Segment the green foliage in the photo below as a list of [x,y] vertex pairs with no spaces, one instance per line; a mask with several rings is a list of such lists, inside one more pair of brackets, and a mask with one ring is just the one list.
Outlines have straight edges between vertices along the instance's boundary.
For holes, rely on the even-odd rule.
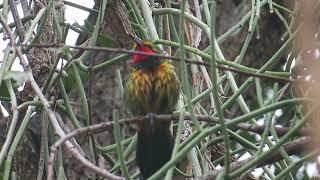
[[13,87],[19,87],[19,86],[23,85],[24,82],[28,80],[27,77],[27,76],[26,72],[16,71],[7,71],[4,76],[3,79],[4,80],[12,80],[13,84]]
[[0,100],[3,101],[10,101],[10,97],[9,94],[8,89],[5,83],[2,83],[0,87]]
[[[66,72],[66,73],[62,79],[63,79],[63,81],[66,91],[69,92],[76,87],[76,81],[75,76],[76,76],[73,72],[71,68],[69,68]],[[85,84],[89,79],[89,72],[87,71],[79,71],[79,74],[83,84]]]
[[[23,85],[23,84],[27,79],[26,73],[25,72],[17,71],[6,71],[3,77],[3,81],[8,80],[12,80],[12,85],[15,91],[18,87]],[[8,89],[5,83],[1,83],[0,90],[0,100],[5,101],[9,101],[10,99],[10,98],[9,94]]]

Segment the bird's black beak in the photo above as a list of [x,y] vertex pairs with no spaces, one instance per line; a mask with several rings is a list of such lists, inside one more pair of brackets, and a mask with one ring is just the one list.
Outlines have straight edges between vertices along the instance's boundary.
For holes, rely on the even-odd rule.
[[135,36],[132,35],[133,39],[139,46],[143,46],[143,42],[142,41],[139,37]]

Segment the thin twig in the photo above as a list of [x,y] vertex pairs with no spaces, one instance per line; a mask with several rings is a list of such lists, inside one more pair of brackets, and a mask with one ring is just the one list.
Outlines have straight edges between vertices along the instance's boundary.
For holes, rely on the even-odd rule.
[[24,28],[20,17],[18,11],[16,4],[13,0],[9,0],[9,4],[12,15],[13,15],[14,21],[16,23],[16,27],[18,32],[19,37],[22,43],[23,40],[24,42],[25,34],[25,30]]
[[69,1],[63,1],[65,5],[66,5],[76,8],[86,11],[92,13],[98,14],[99,10],[95,9],[91,8],[93,9],[77,4]]
[[[70,134],[74,134],[72,137],[76,136],[83,133],[99,133],[107,131],[105,130],[111,131],[113,130],[113,126],[114,126],[112,121],[106,121],[108,122],[104,122],[85,127],[76,129],[66,136],[69,136],[67,137],[63,137],[69,139]],[[259,134],[262,134],[266,126],[254,125],[246,123],[240,123],[234,126],[244,131],[248,131]],[[179,120],[180,115],[178,114],[155,114],[152,116],[154,120],[163,122],[163,123],[172,121],[176,121]],[[139,122],[148,120],[149,116],[135,116],[137,117],[129,118],[124,118],[119,120],[119,124],[124,125],[134,124]],[[195,115],[195,116],[199,121],[204,122],[218,124],[219,122],[218,118],[216,117],[209,116],[203,115]],[[281,136],[283,135],[291,129],[288,127],[275,127],[275,129],[278,135]],[[312,131],[314,131],[310,128],[303,128],[298,131],[298,134],[304,136],[310,136]],[[186,120],[190,120],[190,115],[184,115],[183,119]],[[229,118],[224,120],[229,121]],[[62,137],[59,141],[63,139]]]
[[[33,14],[29,14],[21,18],[21,21],[23,24],[27,22],[35,17]],[[16,27],[16,22],[11,22],[13,23],[9,23],[8,25],[11,29],[12,28]],[[0,31],[1,34],[4,30],[1,26]]]
[[[119,48],[100,47],[98,46],[74,46],[70,45],[60,44],[52,43],[54,44],[33,44],[29,45],[29,46],[41,48],[62,48],[62,47],[66,48],[79,49],[84,50],[105,51],[112,52],[125,53],[131,55],[137,54],[142,55],[146,55],[165,59],[169,59],[177,61],[181,61],[179,57],[174,57],[166,55],[158,54],[152,54],[144,52]],[[269,75],[261,73],[256,73],[245,71],[219,64],[217,64],[217,67],[223,70],[234,72],[246,75],[251,76],[262,78],[272,79],[278,81],[290,82],[291,83],[295,82],[295,79],[282,77],[279,76]],[[191,63],[208,67],[210,67],[210,63],[196,61],[188,59],[186,59],[186,63]]]
[[[61,146],[63,144],[69,139],[81,134],[89,132],[93,132],[100,129],[108,129],[112,130],[113,124],[112,122],[105,122],[100,124],[92,125],[87,127],[75,129],[75,130],[61,138],[52,145],[50,149],[50,157],[48,163],[48,175],[51,174],[53,174],[53,165],[56,158],[55,155],[56,157],[57,148]],[[101,174],[105,173],[106,170],[102,169],[101,170]]]

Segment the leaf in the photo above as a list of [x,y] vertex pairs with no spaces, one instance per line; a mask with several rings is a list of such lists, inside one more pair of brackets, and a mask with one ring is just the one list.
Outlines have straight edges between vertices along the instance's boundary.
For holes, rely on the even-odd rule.
[[[98,44],[103,47],[112,47],[113,42],[112,38],[111,38],[105,34],[101,34],[101,32],[98,36],[97,44]],[[94,26],[90,23],[91,22],[85,21],[85,25],[82,26],[77,23],[73,23],[73,27],[74,26],[80,29],[89,33],[90,33],[91,36],[94,30]]]
[[14,80],[13,85],[15,87],[17,87],[23,85],[24,82],[28,80],[28,77],[26,72],[16,71],[7,71],[4,75],[3,79],[6,80],[10,79],[13,80]]
[[[8,71],[4,74],[3,81],[8,80],[12,80],[12,84],[15,91],[16,91],[18,87],[23,85],[24,82],[28,80],[27,75],[25,72],[17,71]],[[3,101],[10,101],[10,97],[6,83],[1,83],[0,90],[0,100]]]
[[112,47],[113,41],[111,38],[105,35],[101,34],[99,34],[97,42],[100,46],[105,47]]
[[[70,68],[66,71],[67,75],[68,76],[64,76],[63,81],[63,83],[65,87],[67,93],[71,91],[76,85],[75,74],[74,76],[72,68]],[[88,81],[89,76],[89,72],[84,72],[80,70],[79,71],[80,77],[83,83],[86,83],[87,79]]]
[[83,30],[89,32],[93,32],[94,30],[94,25],[90,22],[87,20],[84,21],[84,26],[82,28]]
[[5,83],[1,83],[0,90],[0,101],[10,101],[10,97],[7,87]]
[[64,57],[68,57],[68,54],[72,54],[71,49],[68,47],[63,47],[59,49],[61,53],[62,53]]
[[71,25],[75,27],[83,30],[84,29],[83,26],[82,26],[77,22],[76,22]]

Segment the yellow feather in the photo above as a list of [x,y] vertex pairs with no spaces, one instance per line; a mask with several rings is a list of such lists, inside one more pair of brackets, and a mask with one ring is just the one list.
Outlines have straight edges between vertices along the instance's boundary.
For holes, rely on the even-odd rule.
[[172,112],[177,101],[178,96],[179,92],[179,83],[174,71],[174,67],[170,63],[170,62],[166,60],[152,70],[145,70],[137,68],[134,68],[129,76],[127,84],[126,92],[126,98],[127,104],[132,113],[136,115],[144,115],[150,112],[157,113],[168,113]]

